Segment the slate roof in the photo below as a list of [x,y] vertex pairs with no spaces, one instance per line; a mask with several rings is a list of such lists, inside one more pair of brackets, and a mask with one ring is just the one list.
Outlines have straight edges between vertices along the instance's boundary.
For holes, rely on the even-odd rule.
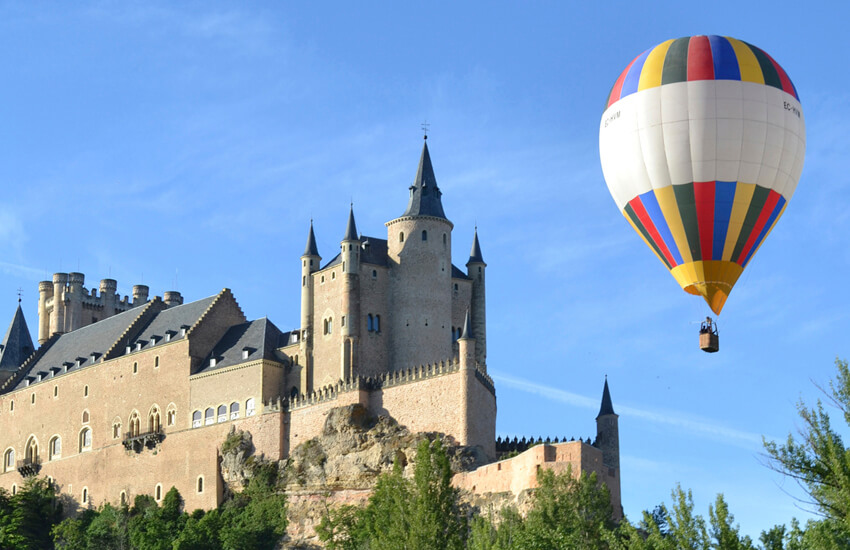
[[[362,236],[356,239],[361,243],[361,252],[360,259],[361,263],[373,265],[384,266],[388,266],[387,240],[373,237]],[[341,264],[341,255],[338,254],[328,262],[322,269]]]
[[408,206],[402,216],[431,216],[446,219],[441,200],[441,192],[437,185],[426,140],[423,147],[415,180],[410,189],[410,196]]
[[[270,321],[266,318],[262,318],[231,327],[215,346],[210,354],[205,360],[202,367],[196,374],[206,373],[249,361],[264,359],[279,361],[275,353],[276,349],[290,343],[290,332],[283,333]],[[211,358],[216,358],[215,366],[211,366]],[[248,352],[247,358],[243,358],[243,350]]]
[[317,248],[316,240],[313,228],[313,224],[312,220],[311,220],[307,243],[306,245],[304,254],[301,256],[320,256]]
[[476,227],[474,235],[474,238],[470,254],[470,257],[467,264],[472,263],[484,263],[479,242]]
[[35,350],[24,316],[22,309],[19,303],[16,311],[0,346],[0,370],[7,371],[16,371],[23,363]]
[[355,241],[359,240],[356,226],[353,211],[353,206],[352,204],[350,211],[347,223],[346,232],[342,240],[345,241]]
[[599,413],[597,417],[598,418],[605,415],[612,415],[616,414],[614,411],[606,377],[604,386],[603,395],[601,406]]
[[[171,342],[186,337],[181,335],[181,328],[185,326],[187,330],[195,324],[214,301],[218,295],[214,295],[209,297],[186,304],[170,307],[158,313],[131,341],[132,350],[135,350],[137,344],[141,342],[143,350],[162,343],[166,341],[167,332],[171,332]],[[152,342],[156,336],[156,345]]]

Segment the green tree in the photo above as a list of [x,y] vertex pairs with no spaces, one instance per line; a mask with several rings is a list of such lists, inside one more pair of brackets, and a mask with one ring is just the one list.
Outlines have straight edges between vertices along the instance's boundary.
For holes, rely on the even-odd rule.
[[285,534],[287,525],[286,512],[286,497],[279,489],[277,465],[273,463],[261,466],[255,469],[253,477],[244,491],[222,508],[219,536],[223,548],[227,550],[262,550],[275,548],[280,538]]
[[741,537],[739,531],[739,527],[734,524],[734,517],[729,511],[728,506],[722,494],[718,494],[714,505],[709,506],[710,531],[712,539],[711,548],[718,550],[755,550],[751,540],[748,536]]
[[18,549],[51,548],[53,543],[50,531],[60,521],[62,509],[57,501],[53,485],[45,479],[32,477],[27,479],[22,487],[11,498],[4,492],[0,499],[0,548],[13,550]]
[[675,548],[682,550],[706,550],[710,548],[704,519],[699,515],[694,513],[693,497],[690,489],[686,492],[682,490],[681,486],[677,485],[672,494],[674,502],[672,516],[669,516],[669,535],[673,542]]
[[[798,481],[811,498],[811,503],[816,511],[823,516],[823,520],[807,525],[806,537],[813,548],[850,548],[850,451],[844,445],[840,434],[833,428],[829,414],[820,398],[814,407],[809,407],[802,401],[798,403],[798,411],[802,424],[797,437],[790,433],[784,444],[778,444],[773,441],[764,441],[769,467]],[[850,425],[850,370],[846,361],[836,360],[837,375],[823,391],[830,403],[840,411],[845,424]]]
[[137,496],[131,510],[128,524],[129,540],[134,548],[149,550],[171,550],[173,541],[177,539],[187,516],[181,512],[182,498],[176,488],[172,487],[163,499],[162,506],[158,506],[155,500],[149,496]]
[[187,520],[183,529],[173,544],[173,550],[221,550],[220,534],[222,523],[221,513],[216,509],[205,513],[197,509]]
[[117,508],[109,504],[105,504],[95,513],[91,511],[84,512],[81,519],[85,525],[85,517],[91,512],[92,516],[85,531],[87,548],[91,550],[126,550],[130,548],[129,531],[129,511],[125,505]]

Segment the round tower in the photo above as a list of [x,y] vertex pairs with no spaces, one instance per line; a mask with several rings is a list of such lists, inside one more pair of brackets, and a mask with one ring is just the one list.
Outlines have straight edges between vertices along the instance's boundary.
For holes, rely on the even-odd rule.
[[311,220],[307,243],[304,252],[301,257],[301,330],[298,362],[301,366],[300,377],[300,390],[304,395],[311,390],[312,382],[309,376],[309,370],[312,363],[312,342],[313,334],[312,325],[314,302],[314,279],[312,274],[319,269],[321,261]]
[[101,303],[103,310],[103,318],[107,318],[113,316],[116,312],[116,301],[117,281],[113,279],[102,279],[99,286],[101,297]]
[[133,300],[133,305],[134,307],[138,306],[147,302],[149,294],[149,287],[145,285],[134,285],[132,290]]
[[472,332],[476,339],[475,358],[477,363],[486,370],[486,264],[483,259],[477,233],[476,227],[469,260],[466,265],[468,277],[472,280],[472,294],[470,307],[472,311]]
[[426,141],[423,148],[415,180],[411,187],[408,205],[402,216],[387,223],[387,243],[390,268],[390,293],[394,311],[390,319],[389,344],[390,369],[397,370],[452,357],[451,316],[451,233],[454,226],[445,216]]
[[357,357],[359,353],[359,329],[362,321],[360,313],[360,283],[359,279],[361,243],[357,232],[352,205],[350,211],[345,234],[341,242],[342,284],[342,294],[341,329],[342,339],[340,379],[345,380],[353,377],[357,370]]
[[606,466],[619,470],[619,447],[618,416],[614,411],[606,377],[601,405],[599,413],[596,419],[597,425],[597,430],[596,447],[602,451],[603,455],[603,462]]
[[50,336],[50,315],[47,308],[47,301],[53,297],[54,287],[52,281],[41,281],[39,284],[39,302],[38,306],[39,324],[38,341],[39,345],[43,344]]
[[57,333],[61,334],[65,332],[65,319],[66,315],[65,298],[65,293],[68,280],[68,273],[55,273],[53,276],[53,302],[54,306],[52,311],[50,324],[51,328],[51,335]]
[[85,277],[83,273],[75,272],[70,272],[68,279],[67,307],[66,311],[65,332],[70,332],[83,326],[82,313],[82,308],[83,286],[85,281]]
[[176,291],[167,291],[163,293],[163,301],[168,308],[178,306],[183,304],[183,298],[180,292]]

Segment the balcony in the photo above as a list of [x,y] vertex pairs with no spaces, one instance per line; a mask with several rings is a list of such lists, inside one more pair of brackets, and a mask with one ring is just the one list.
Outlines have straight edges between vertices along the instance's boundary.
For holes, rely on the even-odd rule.
[[37,455],[33,457],[28,457],[22,460],[17,461],[17,470],[23,478],[37,475],[41,467],[40,460]]
[[139,453],[146,448],[153,449],[166,437],[163,431],[160,427],[159,429],[142,433],[134,434],[131,432],[126,432],[122,442],[125,448],[129,451],[133,451]]

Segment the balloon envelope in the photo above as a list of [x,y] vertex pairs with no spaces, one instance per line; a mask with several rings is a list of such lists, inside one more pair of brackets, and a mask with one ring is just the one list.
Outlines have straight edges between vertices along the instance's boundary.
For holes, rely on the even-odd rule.
[[600,124],[600,157],[606,183],[619,209],[687,293],[702,295],[713,311],[719,314],[735,282],[782,214],[795,189],[802,170],[805,151],[805,118],[795,87],[783,69],[765,51],[731,37],[694,36],[667,41],[640,54],[624,69],[612,88]]

